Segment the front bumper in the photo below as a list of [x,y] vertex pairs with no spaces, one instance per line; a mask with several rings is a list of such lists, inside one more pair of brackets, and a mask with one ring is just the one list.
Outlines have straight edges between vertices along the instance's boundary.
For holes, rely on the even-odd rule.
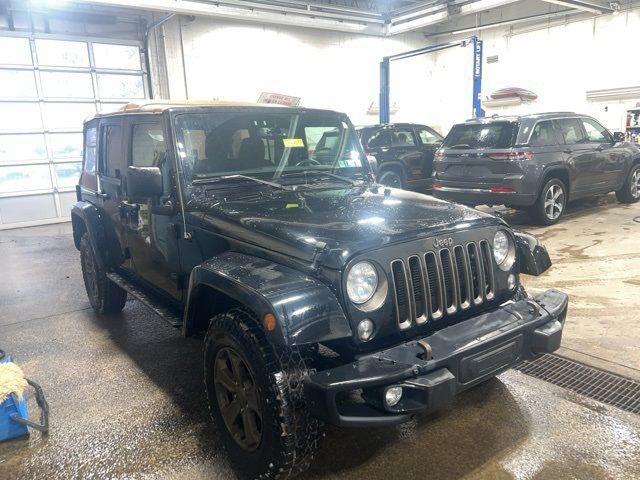
[[[458,393],[494,376],[520,362],[559,349],[568,303],[567,295],[556,290],[549,290],[534,298],[508,303],[491,312],[485,313],[438,331],[423,339],[410,341],[382,351],[360,357],[354,362],[310,375],[306,380],[305,391],[308,406],[314,415],[332,424],[343,426],[381,426],[398,424],[409,420],[415,415],[428,413],[442,408]],[[385,389],[390,386],[403,386],[403,397],[395,407],[385,407],[382,400]],[[342,402],[341,398],[361,388],[366,402]],[[431,351],[425,358],[425,341]]]

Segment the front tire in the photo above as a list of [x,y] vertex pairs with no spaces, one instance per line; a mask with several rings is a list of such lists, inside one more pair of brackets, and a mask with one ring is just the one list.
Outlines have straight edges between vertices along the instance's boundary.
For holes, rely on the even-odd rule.
[[624,185],[621,190],[616,191],[616,196],[619,202],[624,203],[634,203],[640,200],[640,163],[632,166],[631,170]]
[[82,237],[80,243],[81,265],[85,287],[91,305],[95,312],[101,315],[118,313],[123,309],[127,298],[127,292],[113,282],[106,276],[106,272],[99,265],[97,261],[95,252],[91,243],[88,233],[85,232]]
[[276,348],[268,342],[255,317],[243,309],[235,308],[212,318],[205,340],[205,382],[211,414],[223,437],[231,463],[241,478],[252,479],[284,479],[297,475],[308,468],[318,448],[322,436],[320,421],[311,416],[305,405],[303,380],[308,373],[305,361],[297,348]]
[[394,169],[389,169],[384,171],[380,174],[378,182],[383,185],[393,188],[404,189],[405,186],[402,174],[398,171]]
[[568,198],[566,186],[562,181],[556,178],[551,178],[544,186],[541,191],[538,199],[534,205],[529,211],[532,217],[541,225],[552,225],[558,222],[564,212]]

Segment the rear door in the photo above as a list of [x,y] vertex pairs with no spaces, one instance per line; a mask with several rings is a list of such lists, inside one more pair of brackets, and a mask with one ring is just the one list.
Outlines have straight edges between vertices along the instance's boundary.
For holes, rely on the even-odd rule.
[[494,121],[486,123],[471,123],[454,125],[450,132],[444,140],[439,158],[434,163],[434,171],[438,180],[447,181],[449,186],[461,188],[471,188],[488,189],[493,185],[500,184],[506,175],[517,172],[511,170],[516,167],[515,162],[505,161],[504,156],[510,152],[518,129],[518,123],[513,121]]
[[411,126],[394,126],[391,132],[391,143],[389,147],[393,157],[404,165],[406,175],[408,182],[417,181],[423,179],[423,160],[422,153],[419,148],[419,144],[413,129]]
[[533,152],[537,161],[544,169],[554,165],[563,163],[564,159],[563,154],[564,144],[564,140],[561,134],[558,130],[553,120],[544,120],[536,123],[532,131],[527,143]]
[[616,187],[620,184],[620,177],[623,171],[625,163],[625,157],[630,154],[622,149],[614,148],[615,143],[612,136],[609,131],[595,120],[590,118],[582,118],[581,120],[590,146],[595,149],[594,156],[595,156],[593,177],[594,179],[594,188],[597,190],[608,191]]
[[592,192],[596,187],[598,180],[596,174],[598,161],[596,147],[599,145],[590,143],[586,136],[581,120],[578,118],[555,119],[554,122],[563,139],[563,155],[571,171],[571,176],[573,179],[573,184],[571,188],[573,198]]
[[443,137],[433,130],[424,126],[416,126],[414,131],[419,142],[419,147],[422,158],[422,174],[426,177],[431,177],[434,155],[436,150],[442,145]]

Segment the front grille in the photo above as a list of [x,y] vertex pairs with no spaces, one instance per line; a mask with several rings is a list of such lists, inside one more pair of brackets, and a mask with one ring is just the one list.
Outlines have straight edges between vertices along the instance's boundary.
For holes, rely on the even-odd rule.
[[406,329],[415,324],[419,325],[431,320],[437,320],[446,315],[451,315],[494,298],[494,275],[491,249],[487,240],[465,245],[457,245],[450,249],[442,249],[438,252],[428,252],[422,255],[412,255],[404,259],[396,259],[391,262],[391,268],[394,291],[397,322],[401,329]]

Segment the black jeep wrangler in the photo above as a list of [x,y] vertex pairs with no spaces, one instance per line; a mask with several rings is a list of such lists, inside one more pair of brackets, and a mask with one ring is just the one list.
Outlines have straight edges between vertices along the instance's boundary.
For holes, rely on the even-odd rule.
[[[121,311],[129,292],[187,336],[204,332],[205,383],[212,414],[226,441],[229,456],[242,478],[285,478],[307,469],[319,444],[324,423],[345,426],[387,426],[442,408],[454,395],[492,377],[520,361],[558,349],[567,310],[567,295],[554,290],[530,298],[520,284],[520,273],[539,275],[551,265],[545,249],[533,236],[515,231],[498,218],[432,197],[378,185],[351,123],[344,114],[322,110],[227,104],[164,104],[128,105],[117,113],[100,115],[86,122],[83,170],[72,215],[74,237],[90,302],[99,315]],[[328,135],[337,140],[317,146]]]

